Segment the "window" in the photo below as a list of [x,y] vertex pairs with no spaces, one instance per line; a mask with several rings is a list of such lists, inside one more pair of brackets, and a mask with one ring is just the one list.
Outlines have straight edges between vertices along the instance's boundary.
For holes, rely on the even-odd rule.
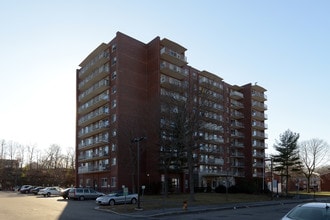
[[113,86],[111,89],[112,94],[115,94],[116,92],[116,86]]
[[111,48],[112,48],[112,52],[116,51],[116,44],[113,44]]
[[111,65],[115,65],[117,61],[117,58],[115,56],[113,59],[112,57],[111,64]]
[[86,179],[86,187],[91,187],[91,179]]
[[111,177],[111,187],[116,187],[116,177]]
[[116,71],[114,71],[111,76],[111,78],[112,80],[116,79],[117,74]]
[[114,99],[113,101],[112,99],[111,107],[114,108],[116,107],[116,99]]
[[114,157],[115,158],[111,158],[111,165],[114,166],[116,165],[116,158]]
[[116,151],[116,145],[114,144],[112,144],[111,152],[112,150],[112,152]]
[[108,179],[106,178],[102,178],[101,181],[101,187],[107,187],[108,186],[107,184],[108,180],[107,182]]
[[111,121],[114,122],[116,122],[116,114],[113,114],[111,117]]
[[116,135],[116,130],[113,130],[112,132],[112,136],[115,137]]

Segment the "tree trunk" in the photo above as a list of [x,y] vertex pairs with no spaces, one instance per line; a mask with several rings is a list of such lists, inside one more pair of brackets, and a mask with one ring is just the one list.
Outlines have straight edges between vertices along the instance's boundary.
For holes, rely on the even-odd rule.
[[189,200],[192,202],[197,201],[195,200],[194,185],[194,174],[193,167],[194,167],[192,155],[192,151],[190,150],[188,150],[187,154],[188,158],[187,159],[188,165],[189,181],[190,196]]

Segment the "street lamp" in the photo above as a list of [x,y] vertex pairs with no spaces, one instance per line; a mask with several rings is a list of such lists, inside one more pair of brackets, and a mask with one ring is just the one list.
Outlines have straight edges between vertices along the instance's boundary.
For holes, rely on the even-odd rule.
[[150,175],[151,174],[147,173],[148,181],[148,190],[151,191],[150,188]]
[[140,147],[139,143],[143,140],[147,138],[145,137],[138,137],[131,140],[132,143],[137,143],[137,177],[138,193],[138,205],[137,209],[140,210],[141,210],[140,201]]

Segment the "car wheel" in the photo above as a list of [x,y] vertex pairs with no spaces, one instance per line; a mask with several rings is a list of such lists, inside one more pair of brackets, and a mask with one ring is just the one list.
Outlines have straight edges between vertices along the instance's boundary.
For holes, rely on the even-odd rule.
[[110,200],[109,203],[110,206],[114,206],[115,205],[115,201],[114,200]]
[[134,198],[132,198],[131,201],[132,204],[136,204],[137,202],[138,201]]
[[85,200],[85,197],[84,196],[80,196],[79,199],[81,201]]
[[47,195],[47,197],[50,197],[51,193],[48,192]]
[[43,194],[44,197],[46,197],[46,194]]

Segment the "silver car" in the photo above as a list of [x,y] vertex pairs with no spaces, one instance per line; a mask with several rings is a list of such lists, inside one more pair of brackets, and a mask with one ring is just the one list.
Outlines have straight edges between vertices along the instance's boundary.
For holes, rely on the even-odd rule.
[[70,199],[76,199],[80,200],[91,199],[96,199],[97,197],[105,195],[106,194],[93,190],[95,189],[89,188],[72,188],[69,190],[68,197]]
[[56,196],[60,195],[60,193],[62,189],[59,187],[46,187],[46,188],[39,190],[38,195],[43,195],[45,198],[46,196],[49,197],[53,195],[57,195]]
[[116,204],[120,204],[127,203],[136,204],[138,196],[138,194],[128,194],[126,195],[121,192],[117,192],[119,193],[113,193],[109,194],[99,197],[96,199],[96,203],[102,205],[108,205],[112,206]]
[[300,220],[326,220],[330,219],[330,204],[325,203],[321,202],[310,202],[312,203],[307,203],[298,205],[295,207],[285,215],[282,219],[283,220],[293,220],[291,219]]

